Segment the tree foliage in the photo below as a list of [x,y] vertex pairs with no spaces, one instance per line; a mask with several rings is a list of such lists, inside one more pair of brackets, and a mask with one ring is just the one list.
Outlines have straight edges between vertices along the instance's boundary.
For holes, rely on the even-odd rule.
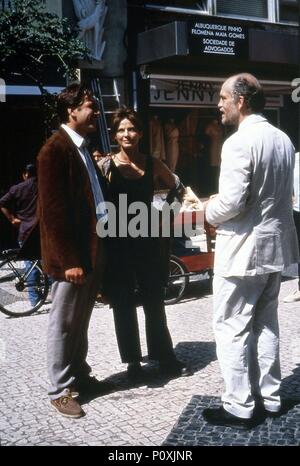
[[45,67],[49,66],[50,61],[55,62],[57,71],[73,78],[75,77],[76,60],[80,58],[90,59],[88,50],[82,41],[77,38],[77,30],[71,27],[67,18],[60,18],[56,15],[45,11],[41,0],[15,0],[12,4],[12,8],[2,11],[0,17],[0,62],[2,70],[9,71],[13,69],[17,71],[19,70],[39,81],[44,76]]
[[56,15],[45,11],[42,0],[16,0],[11,2],[11,6],[0,13],[0,70],[6,75],[22,75],[34,82],[40,88],[43,98],[44,108],[52,102],[45,89],[47,74],[51,71],[72,79],[76,79],[76,63],[78,59],[91,60],[88,49],[78,37],[78,32],[66,18],[60,18]]

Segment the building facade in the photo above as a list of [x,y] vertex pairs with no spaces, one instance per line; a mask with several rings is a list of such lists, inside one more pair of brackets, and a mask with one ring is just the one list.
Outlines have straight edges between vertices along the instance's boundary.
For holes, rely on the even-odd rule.
[[[78,61],[78,76],[83,80],[100,79],[105,92],[105,88],[110,89],[116,79],[120,89],[123,85],[124,67],[127,51],[123,40],[127,24],[127,0],[40,0],[45,12],[53,13],[60,17],[68,18],[73,26],[78,28],[80,37],[90,48],[93,60],[88,62]],[[1,151],[0,196],[6,192],[10,186],[21,181],[22,170],[27,163],[35,161],[38,153],[46,138],[44,118],[41,102],[41,94],[40,90],[33,80],[15,71],[14,64],[6,75],[0,68],[0,114],[1,122],[0,129]],[[44,85],[48,92],[54,94],[58,92],[68,84],[66,78],[57,72],[55,67],[46,67],[45,72]],[[0,214],[0,249],[14,244],[16,240],[16,234],[4,217]],[[15,0],[1,0],[0,5],[0,14],[15,8]],[[119,105],[120,99],[112,104]]]
[[[221,127],[217,106],[219,89],[225,77],[243,71],[254,73],[262,83],[266,92],[267,102],[265,113],[269,120],[289,134],[295,146],[299,150],[299,123],[300,103],[292,100],[292,81],[300,77],[299,56],[299,6],[297,0],[206,0],[199,1],[183,0],[166,1],[111,0],[41,0],[46,10],[69,19],[73,25],[78,27],[80,37],[89,46],[94,58],[92,62],[78,62],[78,75],[81,80],[99,80],[103,97],[107,126],[109,131],[111,111],[124,102],[139,111],[144,124],[143,150],[161,159],[202,197],[216,192],[221,146],[231,130]],[[40,105],[39,89],[20,75],[6,83],[6,100],[0,102],[1,132],[1,147],[0,195],[12,184],[19,181],[24,164],[34,160],[45,138]],[[66,79],[53,73],[47,75],[49,92],[57,92],[67,84]],[[2,0],[0,4],[0,11],[13,6],[13,0]],[[101,147],[100,132],[92,144]]]
[[265,113],[269,120],[289,134],[295,145],[299,150],[299,105],[292,100],[292,81],[299,76],[299,14],[297,1],[263,0],[246,1],[210,0],[198,2],[190,1],[170,1],[142,2],[128,1],[130,63],[133,71],[133,103],[143,115],[148,134],[147,146],[181,176],[184,183],[190,185],[200,195],[208,195],[216,192],[221,145],[230,132],[221,126],[217,107],[220,84],[230,75],[240,72],[251,72],[262,82],[267,98]]

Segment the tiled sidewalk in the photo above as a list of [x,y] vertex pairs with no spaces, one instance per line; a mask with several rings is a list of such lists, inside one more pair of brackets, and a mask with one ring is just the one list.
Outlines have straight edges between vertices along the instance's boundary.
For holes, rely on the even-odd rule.
[[[90,327],[90,340],[89,361],[97,378],[114,382],[116,387],[113,392],[88,401],[84,405],[86,416],[78,420],[63,418],[51,409],[47,396],[46,347],[47,308],[40,314],[12,320],[0,313],[0,445],[94,445],[105,446],[211,445],[239,444],[246,445],[300,445],[300,406],[295,406],[279,419],[267,420],[253,431],[242,433],[229,428],[210,428],[203,420],[201,414],[203,408],[213,403],[219,403],[223,385],[216,356],[211,323],[212,319],[212,299],[203,282],[191,285],[189,296],[177,305],[167,307],[168,322],[178,357],[192,364],[195,374],[191,377],[170,380],[159,377],[155,367],[145,363],[148,376],[143,383],[133,384],[127,381],[124,365],[120,363],[114,332],[112,314],[108,307],[97,306],[94,311]],[[300,303],[284,304],[280,298],[281,352],[283,384],[282,389],[284,397],[300,399]],[[282,282],[281,298],[296,288],[296,279]],[[143,350],[146,355],[143,312],[140,308],[139,317]]]

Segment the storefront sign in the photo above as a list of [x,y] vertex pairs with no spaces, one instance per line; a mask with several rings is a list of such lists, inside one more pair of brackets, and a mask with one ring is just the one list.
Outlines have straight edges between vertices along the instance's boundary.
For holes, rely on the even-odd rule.
[[236,24],[226,24],[218,21],[208,20],[206,19],[202,21],[194,21],[189,23],[189,46],[191,54],[202,55],[213,55],[230,56],[242,59],[248,59],[248,30],[244,25]]
[[216,106],[219,98],[219,90],[220,86],[208,81],[171,80],[165,79],[151,79],[150,84],[150,105],[179,106]]
[[[151,78],[150,83],[150,106],[159,106],[206,107],[216,107],[219,101],[219,93],[223,82],[225,78],[219,81],[213,78],[211,81],[207,80],[198,81],[178,79],[159,78]],[[290,87],[284,87],[284,83],[280,84],[270,83],[263,85],[266,97],[266,108],[278,108],[283,106],[283,92],[290,92]]]

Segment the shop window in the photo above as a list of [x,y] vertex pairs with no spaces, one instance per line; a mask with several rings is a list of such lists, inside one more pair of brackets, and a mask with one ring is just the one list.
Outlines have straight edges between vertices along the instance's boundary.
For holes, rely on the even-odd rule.
[[289,22],[298,23],[299,19],[298,12],[298,4],[297,0],[279,0],[279,21],[282,22]]
[[11,9],[13,5],[13,1],[9,0],[3,0],[1,1],[0,2],[0,9],[2,10],[6,10]]
[[[40,0],[41,4],[45,6],[47,3],[49,11],[50,10],[59,10],[58,4],[61,2],[58,0]],[[11,9],[15,6],[15,1],[13,0],[0,0],[0,10]]]
[[235,0],[216,0],[216,6],[217,14],[222,15],[240,16],[258,18],[264,18],[268,19],[268,0],[245,1]]

